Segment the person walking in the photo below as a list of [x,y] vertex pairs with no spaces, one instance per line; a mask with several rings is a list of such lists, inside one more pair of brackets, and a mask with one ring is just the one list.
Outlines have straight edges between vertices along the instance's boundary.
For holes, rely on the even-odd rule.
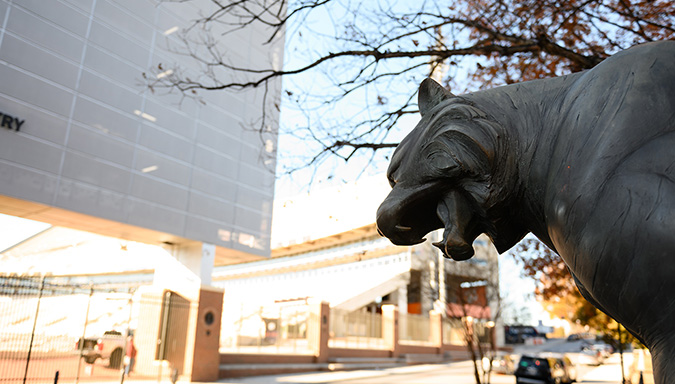
[[133,336],[129,336],[126,347],[126,356],[125,361],[126,359],[125,375],[128,377],[133,370],[135,362],[137,351],[133,340]]

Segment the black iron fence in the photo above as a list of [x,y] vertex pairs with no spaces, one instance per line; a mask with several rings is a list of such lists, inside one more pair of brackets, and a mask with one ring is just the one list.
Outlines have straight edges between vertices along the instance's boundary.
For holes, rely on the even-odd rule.
[[82,381],[123,382],[123,372],[129,335],[134,328],[134,294],[137,287],[128,286],[113,286],[106,284],[77,284],[60,277],[0,275],[0,383],[69,383]]

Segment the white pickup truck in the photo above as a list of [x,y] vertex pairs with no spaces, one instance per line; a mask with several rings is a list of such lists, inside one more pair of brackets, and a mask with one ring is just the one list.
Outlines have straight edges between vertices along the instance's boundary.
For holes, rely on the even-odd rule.
[[[115,369],[119,368],[123,360],[123,355],[125,344],[125,338],[120,331],[106,331],[101,338],[88,338],[80,339],[76,344],[77,351],[84,359],[87,364],[94,364],[97,359],[103,359],[108,360],[108,366]],[[84,344],[80,345],[82,340],[84,340]]]

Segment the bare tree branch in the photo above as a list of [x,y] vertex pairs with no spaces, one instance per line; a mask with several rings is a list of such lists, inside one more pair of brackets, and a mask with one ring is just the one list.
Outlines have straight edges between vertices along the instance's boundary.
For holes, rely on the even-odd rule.
[[[284,103],[304,112],[304,127],[280,126],[283,131],[301,130],[315,152],[307,155],[305,166],[319,164],[330,156],[349,161],[362,154],[388,153],[398,142],[390,139],[417,109],[414,103],[415,86],[427,75],[440,73],[447,85],[467,90],[569,73],[591,68],[619,50],[638,43],[675,38],[675,3],[666,1],[630,2],[623,0],[461,0],[451,3],[436,0],[407,4],[394,4],[381,0],[352,0],[344,2],[329,0],[210,0],[211,8],[186,31],[176,52],[198,63],[204,72],[189,77],[177,65],[166,63],[145,75],[147,86],[153,90],[176,91],[190,97],[199,97],[200,92],[233,92],[264,87],[260,110],[267,115],[273,97],[270,85],[284,79]],[[277,44],[290,31],[286,46],[286,63],[283,68],[262,63],[242,64],[219,41],[224,37],[252,28],[265,32],[260,42],[262,48]],[[271,122],[264,117],[252,123],[261,133]],[[173,75],[158,77],[170,65]]]

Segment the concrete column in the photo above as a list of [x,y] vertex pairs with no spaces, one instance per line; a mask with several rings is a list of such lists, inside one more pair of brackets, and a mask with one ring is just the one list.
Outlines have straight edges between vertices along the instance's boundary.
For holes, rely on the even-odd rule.
[[434,347],[442,348],[443,343],[442,324],[442,318],[441,313],[435,310],[429,311],[430,329],[430,340]]
[[442,310],[441,314],[444,318],[446,314],[444,309],[447,305],[446,288],[446,277],[445,268],[446,260],[442,253],[439,250],[438,255],[438,272],[439,286],[438,309]]
[[307,335],[309,347],[314,353],[317,363],[327,363],[329,358],[328,342],[329,338],[329,304],[325,302],[310,302],[309,305],[310,317],[310,321],[308,325]]
[[404,313],[408,313],[408,299],[407,295],[408,287],[405,285],[403,285],[398,287],[397,292],[397,302],[398,310]]
[[[218,351],[220,326],[215,330],[212,325],[204,324],[207,310],[211,312],[219,324],[222,312],[222,298],[223,292],[208,286],[211,281],[211,277],[215,255],[215,245],[193,241],[164,247],[175,258],[157,266],[153,283],[153,289],[164,293],[171,292],[184,301],[173,313],[180,318],[182,342],[177,339],[171,341],[182,345],[182,353],[180,357],[172,355],[171,364],[178,369],[181,380],[190,380],[194,377],[203,377],[217,379],[218,374],[219,356]],[[147,318],[144,322],[161,322],[160,318],[152,319]],[[177,324],[174,319],[170,324]],[[205,304],[200,302],[206,300]]]
[[399,316],[398,309],[395,305],[387,304],[382,306],[382,319],[383,323],[382,328],[382,332],[385,343],[392,354],[392,357],[397,357],[400,355],[399,340]]

